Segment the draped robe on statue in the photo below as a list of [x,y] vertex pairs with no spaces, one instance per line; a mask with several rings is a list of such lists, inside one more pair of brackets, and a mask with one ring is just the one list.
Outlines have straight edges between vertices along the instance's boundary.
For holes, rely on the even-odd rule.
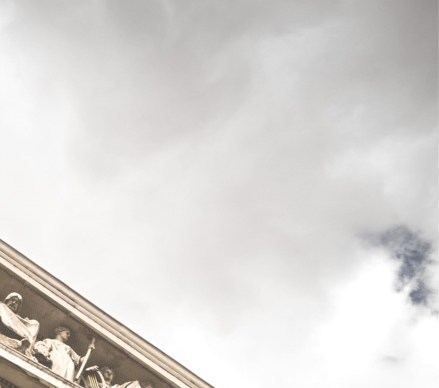
[[27,318],[23,318],[13,312],[7,305],[0,301],[0,321],[4,333],[8,334],[0,334],[0,342],[24,354],[29,357],[33,357],[32,348],[36,340],[39,330],[40,323],[35,320],[30,320]]
[[75,366],[79,364],[81,357],[68,345],[56,339],[45,339],[35,344],[35,351],[44,354],[49,354],[49,358],[52,363],[51,370],[66,379],[72,381],[74,380],[75,370]]

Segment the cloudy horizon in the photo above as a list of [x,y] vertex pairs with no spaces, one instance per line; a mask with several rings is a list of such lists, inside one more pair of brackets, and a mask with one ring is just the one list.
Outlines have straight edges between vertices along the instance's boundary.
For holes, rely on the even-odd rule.
[[0,238],[216,388],[254,387],[349,388],[431,388],[438,382],[439,334],[438,267],[437,4],[434,0],[336,1],[176,1],[172,0],[16,1],[0,0],[0,128],[3,146],[0,155]]

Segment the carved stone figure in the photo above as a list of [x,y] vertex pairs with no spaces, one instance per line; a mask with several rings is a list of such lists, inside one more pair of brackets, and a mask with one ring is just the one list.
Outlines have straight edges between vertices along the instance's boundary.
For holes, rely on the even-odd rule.
[[[105,381],[106,387],[103,384],[99,383],[100,388],[154,388],[151,382],[144,382],[134,381],[126,382],[122,384],[112,384],[115,377],[115,373],[114,370],[107,366],[105,366],[101,369],[101,373]],[[92,366],[94,367],[87,368],[87,371],[97,371],[99,368],[96,366]]]
[[3,302],[0,302],[0,342],[24,354],[29,357],[33,358],[33,353],[32,349],[38,334],[40,325],[38,321],[20,317],[18,313],[22,303],[22,296],[14,291],[8,295]]
[[[68,380],[73,381],[75,372],[75,366],[84,361],[85,357],[80,356],[68,345],[66,343],[69,339],[71,334],[70,329],[63,327],[58,327],[55,331],[55,339],[45,339],[36,343],[33,349],[51,361],[51,370]],[[89,348],[95,347],[90,344]]]

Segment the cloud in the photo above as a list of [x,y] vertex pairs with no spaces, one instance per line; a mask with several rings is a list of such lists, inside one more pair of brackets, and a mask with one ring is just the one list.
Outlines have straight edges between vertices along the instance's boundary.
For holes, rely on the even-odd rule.
[[400,363],[400,360],[398,358],[390,356],[386,356],[382,358],[385,363],[394,364],[394,365]]
[[[412,309],[421,317],[420,306],[433,304],[433,275],[437,238],[437,21],[434,1],[228,1],[111,1],[5,2],[0,39],[0,100],[4,147],[0,155],[2,237],[109,313],[217,386],[245,385],[306,386],[357,386],[352,370],[362,376],[363,386],[415,386],[418,355],[434,354],[426,338],[413,357],[408,356],[416,343],[409,335],[420,330],[405,323]],[[370,233],[386,253],[370,268],[370,248],[362,246],[357,235]],[[419,369],[436,374],[427,364]],[[399,294],[391,287],[396,276]],[[284,375],[294,364],[295,374]],[[383,345],[390,336],[393,341],[387,348]],[[400,363],[382,362],[395,357]],[[254,369],[270,372],[255,375]],[[411,305],[403,304],[406,293]]]
[[429,305],[433,297],[437,292],[432,286],[428,285],[428,271],[433,269],[434,262],[431,257],[432,249],[431,244],[427,241],[422,239],[420,235],[410,230],[405,226],[396,226],[384,232],[376,237],[377,242],[388,250],[394,259],[401,263],[397,272],[397,289],[400,291],[406,288],[409,288],[409,300],[415,305]]
[[422,304],[426,306],[432,296],[433,295],[438,293],[426,285],[424,280],[418,278],[414,287],[409,294],[410,300],[411,300],[413,304]]

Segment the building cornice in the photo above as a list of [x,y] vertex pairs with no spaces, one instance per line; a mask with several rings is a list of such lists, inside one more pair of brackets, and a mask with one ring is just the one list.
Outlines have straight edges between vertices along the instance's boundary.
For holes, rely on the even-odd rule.
[[125,352],[173,386],[177,388],[213,388],[213,387],[157,348],[111,317],[26,257],[6,243],[0,239],[0,264],[16,274],[25,282],[51,299],[90,328]]

